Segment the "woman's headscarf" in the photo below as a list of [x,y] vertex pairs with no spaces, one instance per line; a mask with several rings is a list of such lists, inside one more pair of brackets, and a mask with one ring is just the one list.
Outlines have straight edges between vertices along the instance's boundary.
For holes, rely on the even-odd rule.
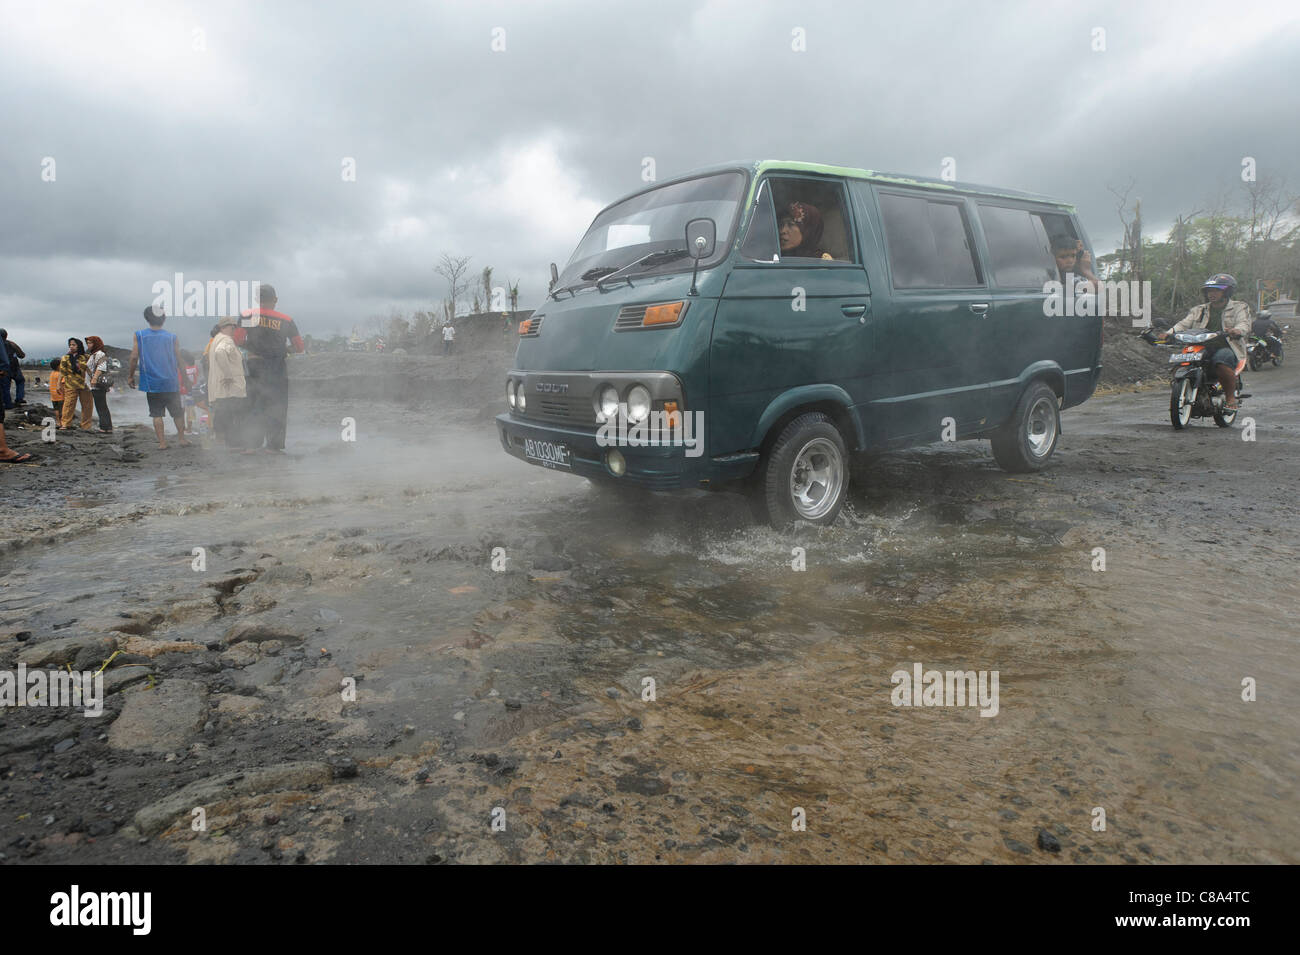
[[104,350],[104,343],[100,337],[91,335],[86,337],[86,346],[89,353],[93,353]]
[[820,211],[813,205],[797,201],[791,203],[787,209],[786,216],[793,220],[800,231],[802,238],[800,245],[794,249],[782,253],[783,255],[799,257],[821,257],[823,250],[818,247],[824,230],[823,221]]

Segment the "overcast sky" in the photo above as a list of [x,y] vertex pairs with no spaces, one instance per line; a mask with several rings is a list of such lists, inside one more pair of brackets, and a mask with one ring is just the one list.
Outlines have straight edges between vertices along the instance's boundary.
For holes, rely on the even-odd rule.
[[[1044,193],[1074,201],[1099,253],[1115,248],[1120,234],[1109,187],[1134,183],[1150,233],[1166,230],[1175,215],[1240,192],[1242,157],[1254,157],[1260,177],[1286,178],[1300,192],[1300,5],[1293,2],[883,3],[638,2],[98,3],[0,1],[0,324],[34,356],[61,351],[68,335],[96,334],[126,346],[157,280],[268,280],[304,333],[346,332],[372,314],[432,307],[446,289],[432,268],[442,251],[471,256],[473,273],[490,264],[497,284],[519,280],[522,308],[541,302],[551,260],[563,265],[597,209],[642,184],[643,158],[653,157],[659,180],[736,157],[797,159],[932,176],[953,156],[958,179]],[[188,341],[204,340],[211,319],[175,318],[168,324]],[[355,182],[342,176],[346,157],[355,159]]]

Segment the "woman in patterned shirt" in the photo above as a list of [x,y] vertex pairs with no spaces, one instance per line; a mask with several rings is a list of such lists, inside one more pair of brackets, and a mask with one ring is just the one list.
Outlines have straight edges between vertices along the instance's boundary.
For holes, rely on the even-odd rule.
[[77,404],[80,403],[82,411],[80,427],[86,431],[91,430],[93,399],[84,377],[87,360],[84,344],[78,338],[70,338],[68,353],[61,358],[59,368],[64,399],[62,418],[59,430],[70,430]]

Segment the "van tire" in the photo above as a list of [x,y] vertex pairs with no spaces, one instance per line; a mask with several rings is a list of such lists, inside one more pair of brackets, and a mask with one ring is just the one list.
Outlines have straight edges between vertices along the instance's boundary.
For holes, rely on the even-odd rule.
[[751,507],[756,518],[778,528],[802,521],[821,526],[832,524],[840,512],[846,497],[850,478],[848,457],[843,438],[830,418],[819,412],[809,412],[798,417],[787,424],[765,455],[751,493]]
[[1041,470],[1047,464],[1055,450],[1060,436],[1059,405],[1056,393],[1042,381],[1034,381],[1026,388],[1010,420],[991,436],[992,453],[997,463],[1003,470],[1013,473],[1028,473]]

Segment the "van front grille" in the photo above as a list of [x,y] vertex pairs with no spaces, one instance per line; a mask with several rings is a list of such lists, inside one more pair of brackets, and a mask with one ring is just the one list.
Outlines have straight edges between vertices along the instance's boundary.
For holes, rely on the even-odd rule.
[[520,337],[533,338],[538,336],[544,316],[533,316],[521,323],[520,333]]
[[547,394],[531,396],[528,402],[526,417],[541,420],[549,420],[587,425],[595,425],[595,415],[589,398],[585,396],[575,396]]
[[550,398],[536,399],[536,404],[542,416],[569,420],[572,416],[572,410],[564,399]]

